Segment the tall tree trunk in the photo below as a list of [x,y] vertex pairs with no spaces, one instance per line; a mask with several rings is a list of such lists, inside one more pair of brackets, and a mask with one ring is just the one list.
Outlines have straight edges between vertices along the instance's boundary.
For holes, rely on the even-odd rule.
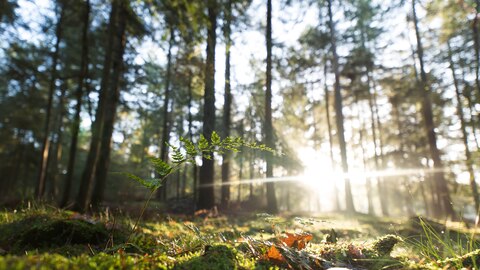
[[[160,157],[163,162],[168,162],[168,148],[167,144],[170,139],[170,128],[171,124],[170,120],[170,103],[171,99],[170,94],[171,91],[170,86],[171,79],[172,59],[172,49],[174,44],[175,38],[175,33],[174,29],[172,25],[170,25],[170,37],[168,50],[167,57],[167,71],[165,79],[164,107],[163,108],[163,122],[162,131],[161,142],[159,146],[161,148]],[[167,200],[167,186],[165,182],[158,190],[156,195],[158,199]]]
[[116,26],[118,18],[118,0],[113,0],[109,21],[107,41],[104,60],[102,78],[99,95],[99,100],[95,115],[95,120],[92,125],[92,133],[89,152],[87,156],[86,164],[82,176],[80,186],[73,209],[83,212],[88,208],[89,201],[88,198],[92,188],[99,156],[100,152],[101,136],[103,132],[105,113],[107,100],[109,95],[110,87],[111,72],[115,34],[117,30]]
[[[365,122],[364,122],[362,117],[365,113],[361,107],[358,100],[358,95],[355,94],[355,104],[357,108],[358,113],[357,116],[357,120],[360,124],[359,137],[359,143],[361,150],[362,155],[363,167],[364,172],[367,172],[368,167],[367,163],[366,154],[366,150],[364,144],[364,135],[366,132]],[[367,176],[366,179],[367,202],[368,204],[368,214],[371,215],[375,215],[373,205],[372,187],[371,182],[371,178]]]
[[55,121],[55,139],[50,143],[54,146],[52,149],[51,161],[49,161],[48,176],[51,180],[49,191],[49,198],[55,199],[58,195],[59,191],[59,187],[58,185],[60,176],[59,173],[59,162],[61,161],[62,153],[62,144],[63,134],[62,130],[63,126],[63,120],[65,113],[65,99],[66,91],[68,87],[66,81],[64,81],[61,87],[61,92],[59,100],[57,111],[57,118]]
[[[217,5],[216,0],[208,0],[208,19],[209,23],[208,27],[206,55],[207,55],[206,63],[205,82],[203,125],[203,136],[209,140],[210,140],[215,127],[215,55],[216,37],[217,15]],[[199,201],[198,199],[199,208],[204,209],[209,209],[213,207],[215,203],[214,185],[214,158],[212,154],[212,159],[204,158],[202,160],[202,165],[200,169],[200,174]]]
[[108,92],[104,118],[104,127],[102,131],[101,140],[100,154],[96,168],[95,175],[95,184],[92,195],[92,207],[97,210],[103,199],[106,186],[107,175],[110,164],[110,154],[117,106],[120,95],[121,84],[124,68],[124,63],[123,59],[126,43],[126,30],[128,13],[127,8],[128,3],[127,0],[119,0],[119,14],[115,34],[114,56],[113,60],[111,84]]
[[67,174],[65,180],[65,185],[60,205],[61,207],[65,207],[69,199],[72,185],[74,172],[76,155],[80,125],[80,117],[85,81],[88,75],[88,33],[89,27],[90,5],[90,1],[86,0],[85,3],[83,18],[82,41],[82,45],[80,69],[78,80],[78,85],[75,93],[76,99],[75,113],[71,131],[72,135],[70,143],[69,154],[67,169]]
[[[192,78],[193,75],[189,71],[188,93],[188,102],[187,106],[188,110],[188,132],[190,140],[191,141],[193,142],[193,116],[191,111],[193,99]],[[192,177],[193,181],[192,185],[193,197],[194,208],[196,209],[197,198],[198,192],[198,168],[196,164],[193,164],[192,173]]]
[[348,163],[347,158],[346,145],[344,133],[344,121],[342,99],[341,91],[340,86],[340,75],[339,70],[338,57],[336,49],[336,41],[335,30],[333,21],[332,6],[332,0],[328,0],[328,10],[329,20],[328,24],[330,29],[330,37],[332,56],[332,66],[335,76],[334,90],[335,100],[336,123],[337,127],[337,133],[340,150],[341,153],[342,167],[344,175],[345,187],[346,207],[346,211],[354,214],[355,210],[351,188],[350,180],[348,176]]
[[480,73],[479,75],[480,69],[480,50],[479,29],[478,24],[479,26],[480,6],[480,0],[475,0],[475,16],[472,23],[472,28],[474,45],[475,57],[475,82],[476,88],[480,99]]
[[[271,148],[275,148],[273,135],[272,112],[272,76],[272,0],[267,0],[267,16],[266,39],[267,56],[266,73],[266,82],[265,105],[265,145]],[[278,212],[277,202],[275,192],[275,186],[271,178],[273,178],[273,155],[270,151],[265,153],[266,161],[266,173],[267,181],[266,185],[267,193],[267,211],[274,214]]]
[[[231,116],[232,95],[231,91],[230,76],[230,51],[232,43],[231,37],[232,5],[231,0],[228,0],[226,4],[225,11],[225,17],[224,34],[226,51],[225,68],[225,89],[224,98],[223,121],[224,137],[230,136]],[[222,156],[222,160],[221,175],[222,179],[221,198],[221,203],[222,207],[227,208],[229,203],[230,197],[230,187],[229,183],[230,179],[230,164],[232,156],[230,151],[226,151]]]
[[56,26],[56,40],[52,57],[51,75],[50,80],[48,98],[46,112],[46,117],[44,129],[44,137],[42,142],[42,146],[40,160],[40,165],[35,195],[37,199],[41,199],[43,197],[45,190],[49,155],[50,145],[50,141],[51,117],[53,106],[53,101],[58,70],[57,69],[57,65],[59,60],[60,54],[60,48],[59,48],[63,33],[63,29],[62,29],[65,10],[65,6],[60,3],[60,12],[58,20]]
[[[329,144],[329,150],[331,165],[334,172],[336,169],[336,163],[334,159],[333,144],[332,126],[331,122],[330,111],[330,104],[329,99],[330,101],[329,93],[327,85],[327,65],[325,62],[324,71],[324,86],[325,104],[325,108],[327,123],[328,134]],[[341,210],[340,205],[339,195],[336,179],[333,179],[335,203],[335,211],[339,211]]]
[[452,57],[452,52],[451,48],[450,41],[447,41],[448,49],[448,55],[450,67],[452,74],[456,96],[457,104],[457,113],[460,121],[462,134],[462,140],[465,148],[466,164],[467,170],[469,173],[469,180],[470,184],[475,205],[476,213],[480,210],[480,201],[478,189],[473,168],[473,161],[472,157],[468,143],[468,134],[466,128],[462,103],[461,94],[458,81],[455,72],[455,68],[454,63]]
[[420,89],[422,96],[422,111],[424,120],[425,130],[428,141],[430,151],[430,155],[433,161],[435,171],[434,174],[435,183],[440,201],[440,208],[447,217],[455,218],[455,213],[451,201],[448,187],[443,170],[443,166],[439,150],[437,146],[435,127],[433,118],[432,105],[430,93],[430,88],[428,84],[427,77],[425,70],[423,58],[423,48],[419,30],[415,6],[415,0],[412,0],[412,9],[413,19],[417,42],[417,53],[420,65]]

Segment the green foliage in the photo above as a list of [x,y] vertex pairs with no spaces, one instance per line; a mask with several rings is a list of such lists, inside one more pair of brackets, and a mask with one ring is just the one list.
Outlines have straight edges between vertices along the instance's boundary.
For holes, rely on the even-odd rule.
[[222,154],[226,151],[239,152],[242,147],[264,151],[275,152],[270,148],[262,144],[245,142],[241,137],[227,137],[223,139],[214,131],[211,136],[211,141],[201,134],[197,144],[186,138],[180,136],[180,143],[177,147],[168,143],[165,146],[170,148],[172,153],[170,158],[172,164],[170,164],[157,157],[150,157],[149,160],[150,164],[153,168],[158,176],[158,178],[152,179],[146,179],[127,172],[123,173],[122,174],[139,183],[153,192],[154,191],[161,187],[167,176],[179,170],[184,163],[196,164],[195,157],[201,157],[211,159],[214,152],[215,153]]

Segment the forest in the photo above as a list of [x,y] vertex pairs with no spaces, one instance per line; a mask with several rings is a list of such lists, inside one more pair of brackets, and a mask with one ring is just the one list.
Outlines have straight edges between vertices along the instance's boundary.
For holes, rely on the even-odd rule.
[[0,269],[480,269],[480,196],[477,182],[480,178],[480,0],[161,0],[0,0]]

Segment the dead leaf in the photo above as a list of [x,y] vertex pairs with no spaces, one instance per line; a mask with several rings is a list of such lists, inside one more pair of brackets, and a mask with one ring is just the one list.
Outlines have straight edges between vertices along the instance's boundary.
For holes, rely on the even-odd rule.
[[313,239],[313,235],[308,233],[290,233],[286,232],[287,237],[283,237],[279,240],[286,245],[288,247],[292,247],[298,249],[296,250],[301,250],[305,248],[307,243]]
[[271,245],[266,255],[266,258],[271,261],[280,262],[285,262],[285,259],[279,251],[274,245]]

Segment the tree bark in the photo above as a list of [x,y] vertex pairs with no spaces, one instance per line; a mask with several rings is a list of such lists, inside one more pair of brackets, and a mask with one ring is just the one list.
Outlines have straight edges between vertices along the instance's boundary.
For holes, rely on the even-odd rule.
[[67,173],[65,181],[65,185],[60,205],[61,207],[65,207],[68,202],[70,195],[74,172],[76,155],[80,125],[80,117],[85,81],[88,75],[88,35],[89,27],[90,5],[90,1],[86,0],[85,3],[83,18],[82,41],[82,45],[80,69],[78,80],[78,85],[75,93],[76,99],[75,113],[71,131],[72,135],[70,143],[69,154],[67,169]]
[[451,201],[448,187],[443,170],[443,166],[439,150],[437,146],[435,127],[434,123],[433,116],[430,88],[428,84],[427,75],[425,71],[423,57],[423,48],[419,30],[415,6],[415,0],[412,0],[412,12],[415,31],[417,42],[417,53],[420,65],[420,89],[422,96],[422,110],[424,121],[426,136],[427,137],[430,151],[430,155],[432,159],[435,171],[434,174],[435,183],[440,201],[440,208],[447,217],[455,218],[455,213]]
[[38,176],[37,185],[35,192],[35,196],[37,199],[41,199],[45,193],[46,179],[47,174],[50,144],[51,115],[52,114],[54,93],[55,92],[57,76],[57,66],[60,55],[60,43],[63,37],[63,29],[62,29],[65,10],[65,6],[60,3],[60,12],[58,20],[56,26],[56,40],[52,57],[51,75],[50,80],[45,123],[44,130],[44,137],[42,143],[39,172]]
[[335,30],[333,21],[332,6],[332,0],[328,0],[328,12],[329,20],[328,24],[330,29],[330,37],[332,56],[332,66],[335,76],[334,90],[335,100],[336,123],[337,127],[337,133],[340,150],[341,153],[342,167],[344,175],[345,186],[346,208],[347,213],[354,213],[355,210],[351,188],[350,180],[348,176],[348,171],[349,171],[347,158],[346,145],[344,133],[344,121],[342,99],[340,84],[340,75],[339,70],[338,57],[336,49],[336,43]]
[[122,77],[124,69],[124,63],[123,58],[125,50],[126,42],[127,10],[128,1],[124,0],[120,0],[118,14],[119,12],[115,35],[114,56],[113,60],[111,84],[108,93],[106,107],[105,105],[104,127],[102,131],[101,139],[100,154],[96,168],[95,175],[95,185],[93,190],[91,203],[93,208],[97,209],[103,200],[106,186],[108,172],[110,164],[110,155],[117,105],[119,101]]
[[[272,34],[272,0],[267,0],[267,16],[266,39],[267,56],[266,73],[266,82],[265,105],[265,145],[273,149],[275,148],[273,134],[272,113],[272,109],[271,105],[272,101]],[[275,185],[273,181],[270,181],[273,176],[273,155],[270,151],[265,153],[266,161],[266,175],[267,181],[266,185],[267,193],[267,212],[274,214],[278,212],[277,202],[275,192]]]
[[[208,21],[207,46],[206,53],[207,57],[206,61],[205,84],[203,119],[203,136],[209,140],[210,140],[215,127],[215,57],[216,37],[217,15],[217,5],[216,0],[208,0]],[[200,209],[209,209],[215,206],[214,181],[214,156],[213,153],[210,159],[205,157],[202,158],[202,165],[200,169],[200,181],[198,205]]]
[[118,12],[119,0],[113,0],[110,14],[104,63],[103,68],[102,79],[100,88],[98,104],[95,115],[95,120],[92,125],[92,133],[89,152],[87,158],[85,167],[82,176],[79,191],[73,209],[79,211],[84,212],[88,207],[89,202],[88,198],[92,188],[99,156],[100,152],[101,135],[103,132],[105,113],[110,87],[111,72],[113,53]]
[[478,28],[480,11],[480,0],[475,0],[476,7],[475,8],[475,16],[472,23],[472,28],[474,45],[475,59],[475,83],[478,94],[480,97],[480,73],[479,75],[480,69],[480,49],[479,32]]
[[[231,14],[232,10],[231,0],[228,0],[226,4],[225,13],[225,19],[224,34],[226,51],[225,68],[225,89],[224,98],[223,121],[224,137],[230,136],[231,116],[232,95],[231,91],[230,76],[230,51],[232,43],[231,36],[231,24],[232,18]],[[232,156],[230,151],[226,151],[222,156],[222,160],[221,175],[222,179],[221,198],[221,203],[222,207],[227,208],[229,203],[230,197],[230,187],[229,183],[230,179],[230,164]]]
[[455,72],[455,66],[452,57],[452,52],[451,48],[450,41],[447,41],[448,50],[448,54],[449,64],[452,75],[456,95],[457,107],[457,113],[460,121],[462,134],[462,140],[465,148],[466,164],[467,170],[469,173],[469,180],[475,205],[476,213],[478,213],[480,206],[480,199],[479,195],[478,188],[475,178],[475,174],[473,168],[473,161],[470,149],[468,143],[468,134],[466,128],[466,126],[463,109],[460,89],[459,88],[459,84]]
[[[162,133],[161,142],[159,146],[161,148],[160,155],[161,160],[168,163],[168,154],[169,150],[167,144],[170,139],[170,129],[171,125],[170,118],[170,103],[171,99],[170,95],[171,93],[170,84],[171,80],[172,58],[172,49],[174,44],[175,38],[175,32],[172,25],[170,25],[170,37],[168,50],[167,57],[167,71],[165,79],[164,107],[163,108],[163,118]],[[157,198],[165,201],[167,198],[167,186],[165,181],[162,186],[158,189],[157,194]]]

